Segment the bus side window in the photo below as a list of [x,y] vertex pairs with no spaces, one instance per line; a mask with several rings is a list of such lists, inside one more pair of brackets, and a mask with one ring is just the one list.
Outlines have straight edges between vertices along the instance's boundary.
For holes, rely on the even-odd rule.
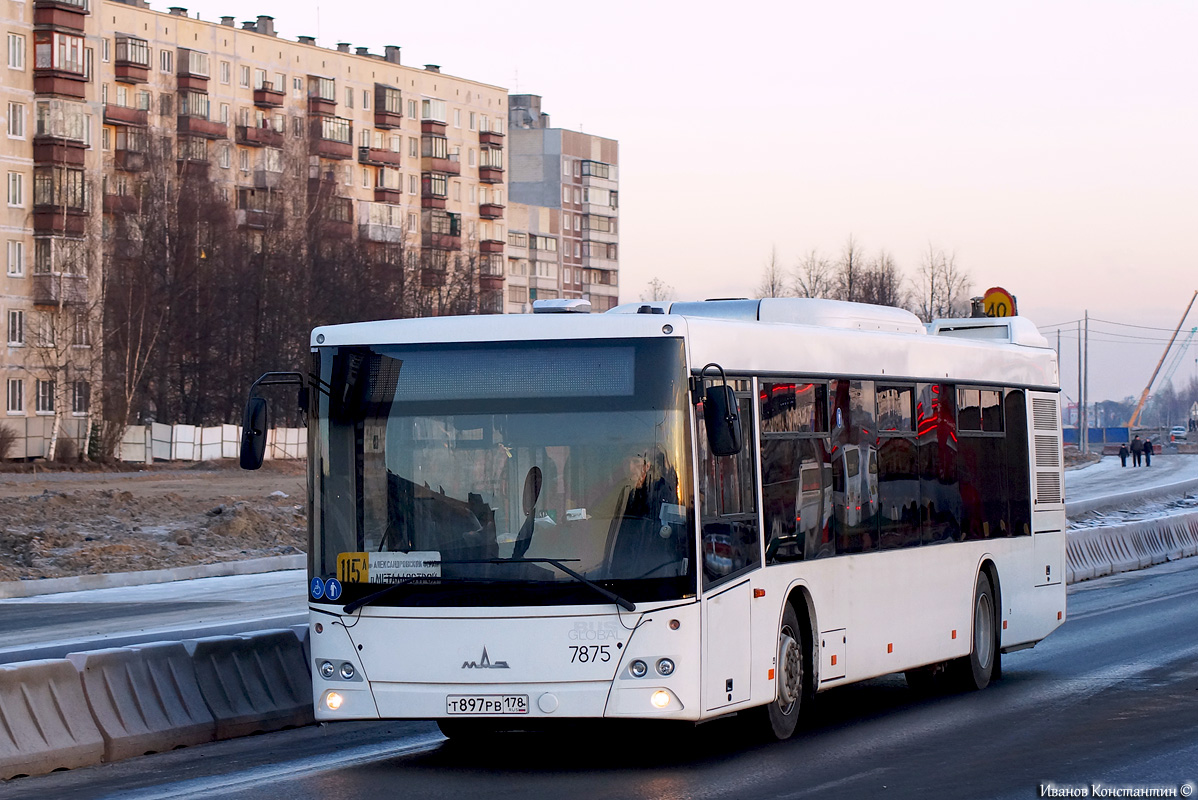
[[[761,565],[761,552],[756,522],[755,455],[751,427],[753,416],[751,398],[739,395],[739,408],[745,431],[745,445],[738,455],[723,457],[714,456],[709,450],[704,424],[697,424],[701,473],[700,497],[704,585],[708,586]],[[696,405],[696,419],[702,420],[702,403]]]

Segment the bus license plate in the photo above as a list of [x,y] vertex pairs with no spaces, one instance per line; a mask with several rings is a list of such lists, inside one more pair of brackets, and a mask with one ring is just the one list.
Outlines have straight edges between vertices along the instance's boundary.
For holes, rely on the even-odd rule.
[[451,695],[446,698],[446,714],[461,715],[506,715],[515,714],[519,715],[528,714],[528,695]]

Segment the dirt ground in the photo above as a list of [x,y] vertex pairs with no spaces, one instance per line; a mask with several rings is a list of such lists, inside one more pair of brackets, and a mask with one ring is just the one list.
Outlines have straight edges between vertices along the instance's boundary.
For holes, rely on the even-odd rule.
[[205,564],[305,552],[307,538],[305,461],[268,461],[259,472],[243,472],[232,462],[155,466],[132,472],[74,471],[0,472],[0,581],[27,580]]

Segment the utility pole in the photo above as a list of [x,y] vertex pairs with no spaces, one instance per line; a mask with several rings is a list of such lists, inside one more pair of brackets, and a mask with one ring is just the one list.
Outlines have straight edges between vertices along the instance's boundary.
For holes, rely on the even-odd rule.
[[1089,453],[1089,447],[1088,384],[1088,309],[1085,312],[1085,346],[1084,350],[1085,366],[1085,376],[1083,394],[1083,407],[1085,410],[1085,435],[1083,453]]
[[1078,321],[1078,402],[1077,406],[1078,446],[1080,452],[1084,452],[1083,424],[1084,402],[1084,398],[1082,393],[1083,385],[1083,368],[1082,349],[1083,345],[1082,334],[1082,326],[1081,321]]

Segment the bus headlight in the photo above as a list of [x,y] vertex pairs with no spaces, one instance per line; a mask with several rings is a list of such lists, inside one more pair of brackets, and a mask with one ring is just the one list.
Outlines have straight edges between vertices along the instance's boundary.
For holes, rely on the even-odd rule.
[[335,668],[331,661],[322,661],[319,666],[319,671],[321,676],[326,679],[332,679],[335,673]]
[[658,673],[664,677],[670,676],[675,671],[675,664],[670,658],[662,658],[657,662],[656,667]]
[[339,670],[341,678],[348,680],[352,680],[355,674],[354,666],[349,662],[343,662]]
[[647,664],[643,661],[638,659],[631,662],[629,666],[629,670],[632,675],[637,678],[643,678],[647,673],[648,669]]
[[671,696],[669,692],[662,690],[658,690],[651,696],[651,703],[657,708],[662,709],[669,705],[671,701]]
[[344,702],[344,697],[339,693],[334,691],[328,693],[325,698],[325,703],[328,709],[334,711],[338,710]]

